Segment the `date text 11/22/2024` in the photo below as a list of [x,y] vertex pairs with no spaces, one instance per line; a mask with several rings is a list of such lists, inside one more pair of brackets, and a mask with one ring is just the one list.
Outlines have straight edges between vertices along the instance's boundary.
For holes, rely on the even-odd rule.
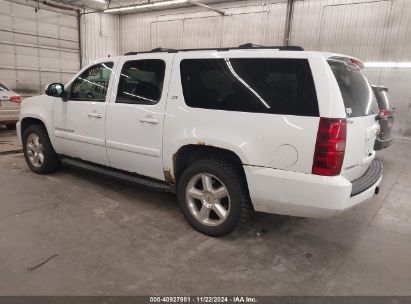
[[150,297],[150,303],[258,303],[258,301],[255,297],[239,296],[228,297],[226,296],[193,296],[195,297],[187,296],[170,296],[172,297],[165,296],[161,296],[155,297]]

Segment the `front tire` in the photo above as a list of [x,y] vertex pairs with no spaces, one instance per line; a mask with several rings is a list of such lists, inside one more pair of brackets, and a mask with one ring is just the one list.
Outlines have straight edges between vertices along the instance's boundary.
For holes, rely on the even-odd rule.
[[43,126],[39,125],[31,125],[24,131],[23,136],[23,150],[26,161],[30,169],[34,172],[38,174],[44,174],[51,173],[57,171],[60,167],[60,162],[57,155],[52,146],[49,138],[47,132]]
[[190,165],[183,173],[178,183],[177,190],[179,205],[186,219],[193,228],[207,235],[214,236],[223,236],[228,234],[234,230],[240,222],[244,222],[250,215],[252,211],[251,203],[244,178],[239,169],[231,163],[220,159],[214,159],[212,160],[200,160]]

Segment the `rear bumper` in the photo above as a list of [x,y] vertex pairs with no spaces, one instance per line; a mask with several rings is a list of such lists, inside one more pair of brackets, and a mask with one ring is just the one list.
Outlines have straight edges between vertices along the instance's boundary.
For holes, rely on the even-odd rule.
[[374,150],[376,151],[381,150],[390,146],[392,142],[392,137],[383,140],[378,137],[377,136],[374,146]]
[[[296,216],[322,218],[331,217],[336,215],[372,198],[376,190],[382,179],[382,168],[372,175],[372,180],[367,174],[352,183],[342,176],[337,176],[329,177],[274,169],[249,166],[244,166],[252,202],[255,210],[263,212]],[[351,191],[360,183],[367,186],[356,194]],[[380,161],[373,161],[370,168],[375,166]]]
[[19,119],[19,110],[1,110],[0,108],[0,124],[15,124]]

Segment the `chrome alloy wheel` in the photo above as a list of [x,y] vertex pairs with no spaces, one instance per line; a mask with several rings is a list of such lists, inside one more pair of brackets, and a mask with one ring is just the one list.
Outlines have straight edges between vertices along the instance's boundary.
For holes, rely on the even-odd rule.
[[201,173],[192,177],[189,182],[186,189],[186,200],[191,214],[201,223],[208,226],[215,226],[219,225],[225,221],[229,215],[231,203],[228,191],[225,185],[214,175],[206,173]]
[[27,154],[30,161],[33,166],[38,167],[36,168],[41,167],[44,161],[43,145],[42,144],[38,135],[34,133],[32,133],[28,136],[26,144]]

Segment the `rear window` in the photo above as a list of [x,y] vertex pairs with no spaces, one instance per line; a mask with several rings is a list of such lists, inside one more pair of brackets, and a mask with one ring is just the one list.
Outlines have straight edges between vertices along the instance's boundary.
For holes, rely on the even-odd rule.
[[390,109],[389,105],[389,101],[386,88],[378,87],[373,87],[373,89],[378,105],[379,109],[384,110],[388,110]]
[[358,66],[353,64],[351,64],[338,60],[327,60],[333,72],[339,86],[343,99],[347,115],[347,117],[355,117],[373,115],[378,113],[378,106],[373,92],[368,82]]
[[315,87],[308,61],[304,59],[237,59],[225,58],[223,59],[186,59],[181,62],[181,77],[185,102],[190,107],[220,110],[308,116],[319,116]]
[[0,84],[0,91],[9,91],[9,90],[6,86],[1,83]]

